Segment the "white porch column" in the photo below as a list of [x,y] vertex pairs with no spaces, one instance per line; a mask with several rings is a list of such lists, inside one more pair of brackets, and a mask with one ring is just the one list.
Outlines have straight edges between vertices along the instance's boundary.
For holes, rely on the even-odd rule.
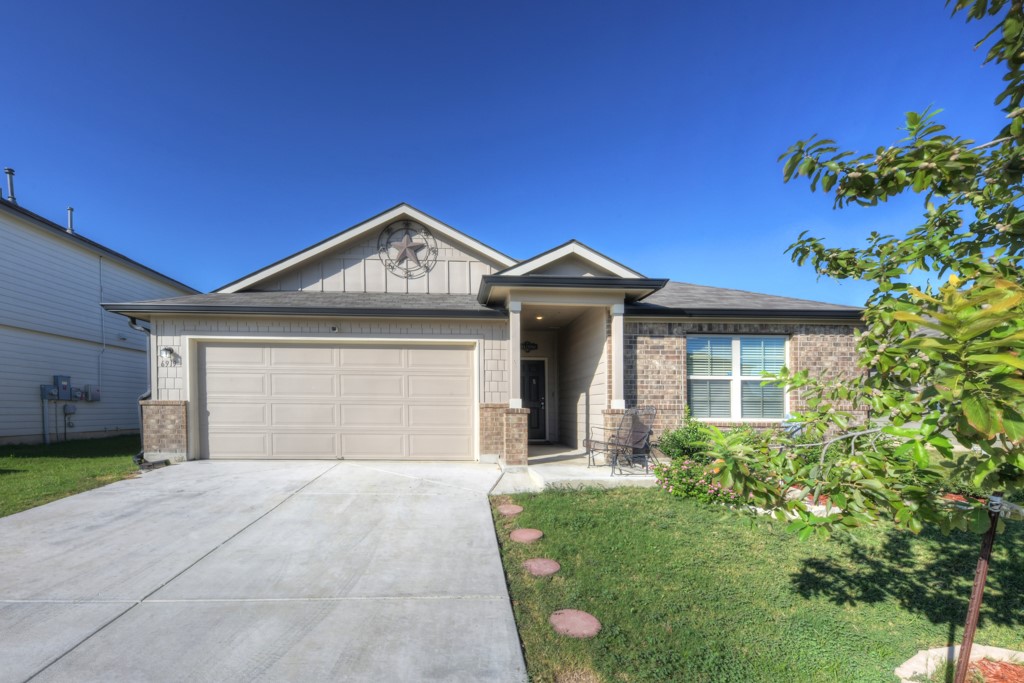
[[508,351],[509,361],[508,365],[509,377],[509,408],[522,408],[520,369],[521,337],[521,315],[522,303],[517,301],[510,301],[508,305],[509,315],[509,346]]
[[624,304],[614,304],[610,307],[611,317],[612,371],[612,381],[613,391],[610,409],[625,409],[624,392]]

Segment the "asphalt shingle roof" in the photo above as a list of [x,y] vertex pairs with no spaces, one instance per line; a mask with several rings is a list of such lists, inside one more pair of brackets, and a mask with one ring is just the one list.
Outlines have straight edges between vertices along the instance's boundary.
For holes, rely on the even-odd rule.
[[680,314],[689,315],[712,314],[720,315],[739,314],[766,314],[770,315],[789,314],[797,316],[805,314],[856,318],[860,316],[861,308],[780,296],[679,282],[669,282],[665,287],[639,302],[626,306],[627,313],[635,315],[665,315]]

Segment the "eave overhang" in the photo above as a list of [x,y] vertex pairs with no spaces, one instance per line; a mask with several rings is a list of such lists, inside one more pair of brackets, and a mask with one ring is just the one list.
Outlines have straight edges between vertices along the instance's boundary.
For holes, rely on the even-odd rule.
[[626,317],[643,318],[735,318],[754,319],[773,318],[854,321],[862,321],[863,309],[818,310],[814,309],[771,309],[767,308],[751,309],[697,308],[672,308],[648,305],[626,305],[625,310]]
[[551,290],[584,291],[590,290],[621,291],[626,302],[636,302],[656,292],[668,283],[668,279],[576,276],[553,276],[539,275],[511,276],[494,274],[482,276],[477,300],[484,305],[503,303],[510,290],[537,288]]
[[390,318],[471,319],[495,320],[507,318],[508,314],[504,308],[483,307],[479,310],[364,308],[220,305],[211,306],[179,304],[162,306],[149,304],[139,305],[128,303],[108,303],[100,305],[107,311],[150,322],[153,316],[176,315],[232,315],[256,317],[271,316]]

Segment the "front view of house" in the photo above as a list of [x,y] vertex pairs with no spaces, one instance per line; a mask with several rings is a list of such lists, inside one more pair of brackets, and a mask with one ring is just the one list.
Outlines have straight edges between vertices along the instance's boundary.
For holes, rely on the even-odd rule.
[[800,406],[800,397],[761,384],[763,373],[786,367],[833,374],[855,371],[854,333],[861,309],[650,278],[574,240],[519,262],[404,203],[317,244],[210,293],[150,301],[104,304],[108,310],[150,323],[153,399],[143,403],[144,448],[148,459],[273,458],[480,460],[525,465],[531,441],[580,448],[591,427],[615,420],[624,408],[642,405],[657,408],[656,432],[678,424],[687,406],[694,416],[719,424],[774,425]]

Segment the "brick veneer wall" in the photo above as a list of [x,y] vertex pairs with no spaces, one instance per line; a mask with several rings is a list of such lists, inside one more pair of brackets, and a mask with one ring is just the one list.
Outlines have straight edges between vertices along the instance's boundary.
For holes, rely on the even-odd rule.
[[[685,337],[689,334],[750,334],[785,335],[789,337],[790,367],[795,371],[806,369],[820,376],[852,376],[861,371],[857,366],[856,339],[853,333],[857,326],[851,324],[684,322],[632,322],[626,319],[624,329],[624,392],[627,406],[653,405],[658,411],[655,426],[655,435],[680,424],[686,403],[685,388]],[[801,395],[795,394],[790,396],[790,410],[797,411],[805,408]],[[776,423],[764,422],[753,426],[769,426]]]
[[530,410],[526,408],[506,408],[504,412],[505,423],[504,436],[504,449],[503,456],[504,464],[508,466],[525,466],[528,462],[528,418]]
[[143,430],[143,452],[148,460],[165,460],[180,461],[186,459],[188,435],[187,428],[187,401],[148,400],[141,402]]
[[481,456],[490,455],[501,456],[504,451],[505,412],[508,408],[506,404],[498,403],[481,403],[480,408],[480,450]]

